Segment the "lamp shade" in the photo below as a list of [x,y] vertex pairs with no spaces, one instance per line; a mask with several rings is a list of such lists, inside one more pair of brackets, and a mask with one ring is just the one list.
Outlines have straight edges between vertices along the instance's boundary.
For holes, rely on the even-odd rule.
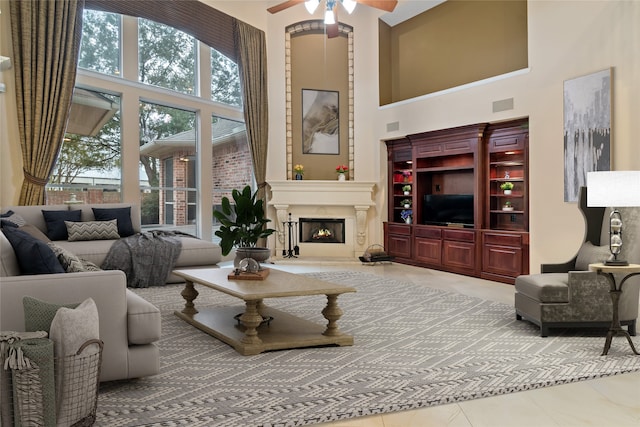
[[636,207],[640,206],[640,171],[598,171],[587,173],[587,206],[592,207]]

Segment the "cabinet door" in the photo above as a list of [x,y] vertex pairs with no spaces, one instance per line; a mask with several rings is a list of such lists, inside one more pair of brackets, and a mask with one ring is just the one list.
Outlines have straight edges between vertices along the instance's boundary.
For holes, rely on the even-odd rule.
[[469,270],[474,270],[475,262],[475,244],[473,243],[454,241],[450,241],[444,240],[443,243],[442,264],[447,267]]
[[485,245],[483,249],[483,272],[512,277],[516,277],[523,272],[523,261],[522,249],[518,247],[498,246],[492,245]]
[[437,265],[441,264],[441,239],[432,239],[420,237],[416,237],[414,247],[414,257],[416,261],[428,264]]
[[388,234],[388,246],[387,250],[389,255],[402,258],[411,258],[411,240],[410,236],[404,235],[400,235]]

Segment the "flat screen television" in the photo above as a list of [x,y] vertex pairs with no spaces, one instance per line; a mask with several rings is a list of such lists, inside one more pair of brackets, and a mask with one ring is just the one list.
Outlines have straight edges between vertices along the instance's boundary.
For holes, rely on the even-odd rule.
[[436,225],[445,226],[453,224],[471,228],[474,226],[474,194],[449,194],[445,195],[441,194],[426,194],[423,198],[422,220],[424,225]]

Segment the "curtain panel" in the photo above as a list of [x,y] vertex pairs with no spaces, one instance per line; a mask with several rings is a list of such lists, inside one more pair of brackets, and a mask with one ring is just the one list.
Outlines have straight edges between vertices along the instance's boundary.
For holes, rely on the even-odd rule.
[[30,0],[30,1],[10,1],[11,29],[15,66],[16,98],[19,132],[22,151],[24,178],[19,200],[19,205],[30,205],[45,204],[45,188],[56,160],[65,133],[75,83],[78,54],[82,32],[82,14],[85,0]]

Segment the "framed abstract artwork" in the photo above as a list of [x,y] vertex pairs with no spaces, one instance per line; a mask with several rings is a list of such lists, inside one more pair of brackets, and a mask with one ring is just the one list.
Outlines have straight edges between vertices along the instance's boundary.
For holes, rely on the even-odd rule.
[[611,169],[611,80],[612,70],[610,68],[601,71],[564,81],[563,99],[564,133],[564,202],[577,202],[580,186],[586,186],[587,173],[591,171],[603,171]]
[[339,93],[336,91],[316,90],[310,89],[302,89],[302,150],[303,154],[339,154],[340,150],[339,115]]

